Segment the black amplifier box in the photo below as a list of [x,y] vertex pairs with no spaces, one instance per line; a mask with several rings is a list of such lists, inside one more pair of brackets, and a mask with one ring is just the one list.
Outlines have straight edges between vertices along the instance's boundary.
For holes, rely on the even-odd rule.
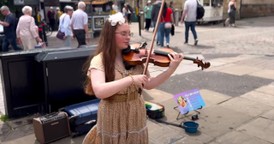
[[70,128],[68,119],[68,115],[64,112],[54,112],[56,113],[51,113],[47,115],[36,118],[33,118],[33,122],[34,132],[37,140],[42,144],[52,142],[65,137],[70,136]]

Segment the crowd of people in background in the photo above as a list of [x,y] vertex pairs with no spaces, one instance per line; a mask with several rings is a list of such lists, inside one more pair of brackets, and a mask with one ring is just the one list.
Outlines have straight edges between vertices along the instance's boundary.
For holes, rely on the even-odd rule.
[[[28,50],[36,48],[43,43],[43,39],[41,38],[41,34],[38,26],[46,20],[42,20],[41,15],[39,11],[36,12],[36,18],[33,14],[33,10],[31,6],[24,6],[22,9],[22,15],[19,16],[19,18],[16,18],[15,14],[13,14],[7,6],[2,6],[0,9],[1,13],[4,17],[4,21],[0,21],[0,25],[3,26],[4,32],[4,36],[2,40],[2,47],[0,48],[2,52],[8,52],[12,47],[15,51],[24,50]],[[64,47],[71,47],[71,41],[74,36],[78,42],[78,47],[83,46],[81,45],[86,45],[86,41],[89,36],[88,23],[88,17],[85,11],[85,7],[86,7],[85,3],[81,1],[77,4],[78,10],[74,11],[73,7],[68,5],[64,7],[62,12],[59,7],[55,8],[50,6],[46,14],[46,16],[49,25],[52,31],[61,30],[65,35],[63,40],[64,44]]]
[[[15,50],[24,50],[33,49],[37,44],[42,42],[41,34],[38,30],[38,26],[42,19],[46,19],[52,31],[61,31],[65,33],[64,44],[65,47],[71,47],[71,40],[75,37],[78,43],[78,47],[80,47],[87,44],[86,40],[90,38],[88,26],[88,16],[86,12],[86,6],[84,2],[80,1],[77,6],[77,10],[74,11],[73,7],[67,5],[62,10],[58,7],[49,7],[45,18],[41,18],[41,14],[39,10],[35,9],[37,17],[33,17],[33,11],[31,6],[24,6],[22,10],[23,15],[17,20],[14,14],[10,12],[9,8],[6,6],[2,6],[0,10],[2,14],[5,18],[4,21],[0,21],[0,25],[4,26],[5,35],[2,46],[2,51],[9,51],[9,45]],[[169,5],[165,2],[159,23],[156,39],[156,44],[161,47],[170,47],[170,37],[172,28],[174,28],[175,19],[174,10],[174,4],[172,0]],[[185,30],[185,38],[184,43],[188,45],[189,37],[189,29],[192,32],[194,40],[194,45],[198,45],[198,36],[195,28],[197,20],[196,18],[197,0],[187,0],[184,4],[181,18],[180,19],[181,23],[184,24]],[[152,0],[147,0],[145,5],[143,8],[145,23],[145,31],[149,32],[151,28],[154,31],[162,1],[160,0],[155,0],[152,4]],[[111,14],[121,12],[126,20],[129,24],[132,22],[133,13],[136,12],[128,3],[121,4],[118,6],[117,2],[113,2],[108,8]],[[224,22],[224,26],[228,25],[234,27],[235,27],[236,4],[236,0],[230,0],[228,4],[228,12],[229,18]],[[17,25],[18,22],[21,25]]]

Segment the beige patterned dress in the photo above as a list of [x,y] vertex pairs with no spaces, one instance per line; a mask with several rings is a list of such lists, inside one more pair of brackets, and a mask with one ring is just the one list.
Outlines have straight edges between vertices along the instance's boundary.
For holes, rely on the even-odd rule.
[[[143,99],[138,92],[138,88],[134,85],[131,86],[108,98],[101,100],[99,105],[97,123],[89,132],[84,139],[83,144],[148,144],[148,134],[146,122],[146,111]],[[123,68],[116,65],[115,70],[115,80],[123,78],[129,75],[142,74],[143,70],[143,65],[139,65],[134,68],[130,70],[126,70]],[[102,56],[99,54],[93,58],[90,65],[90,69],[104,70],[104,67],[102,63]]]

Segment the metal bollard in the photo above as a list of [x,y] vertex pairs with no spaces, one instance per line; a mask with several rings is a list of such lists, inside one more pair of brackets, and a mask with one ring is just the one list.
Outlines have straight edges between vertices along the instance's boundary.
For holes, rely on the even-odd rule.
[[141,29],[144,29],[144,12],[141,10],[139,13],[141,26]]

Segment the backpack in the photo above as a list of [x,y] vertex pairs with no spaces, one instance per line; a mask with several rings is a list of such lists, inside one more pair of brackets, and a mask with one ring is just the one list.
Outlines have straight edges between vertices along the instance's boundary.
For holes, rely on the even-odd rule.
[[202,5],[201,6],[197,0],[197,12],[196,19],[202,19],[204,15],[205,11],[204,7]]

